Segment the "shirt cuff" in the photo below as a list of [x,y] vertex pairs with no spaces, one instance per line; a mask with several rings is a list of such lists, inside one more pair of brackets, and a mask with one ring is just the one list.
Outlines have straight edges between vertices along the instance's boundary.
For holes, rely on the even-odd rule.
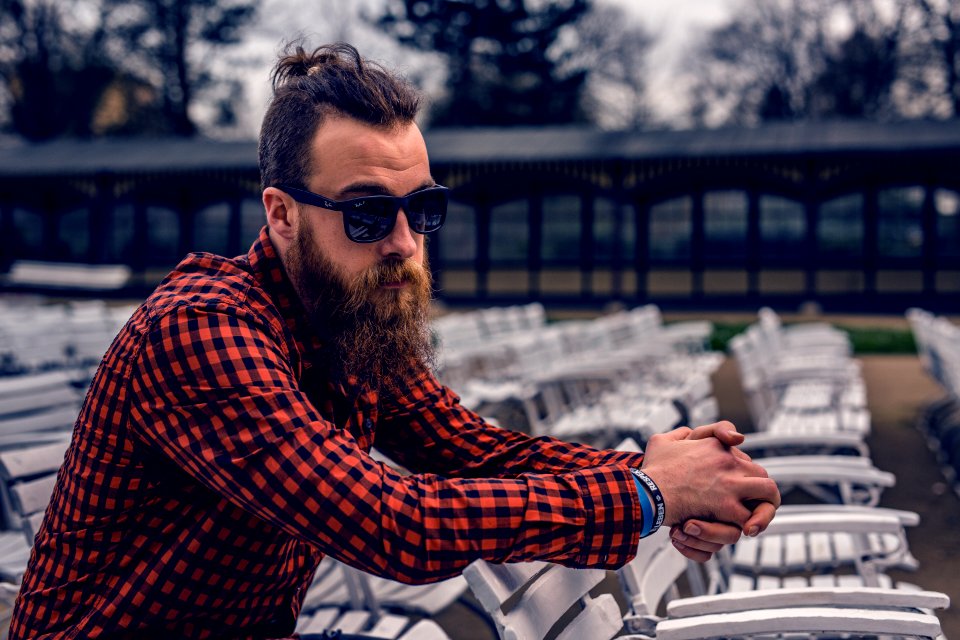
[[576,566],[609,569],[617,569],[635,557],[640,538],[641,520],[641,509],[637,491],[629,468],[618,466],[592,468],[575,474],[581,493],[584,509],[587,516],[584,530],[582,551],[576,561]]

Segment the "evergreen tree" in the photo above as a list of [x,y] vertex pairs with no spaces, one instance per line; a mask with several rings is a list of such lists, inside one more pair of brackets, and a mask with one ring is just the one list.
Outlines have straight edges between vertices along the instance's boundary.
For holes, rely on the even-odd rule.
[[[237,43],[243,26],[253,18],[256,0],[0,0],[0,100],[7,113],[6,128],[33,141],[57,137],[144,133],[190,135],[197,131],[189,110],[199,93],[219,83],[209,71],[210,54],[222,46]],[[242,97],[232,89],[223,103],[217,105],[223,119],[229,120],[231,104]]]
[[539,2],[519,0],[389,0],[384,12],[373,21],[403,44],[424,51],[437,51],[446,58],[448,71],[446,96],[434,106],[431,116],[432,125],[494,125],[499,126],[588,122],[583,100],[588,68],[561,64],[569,52],[560,35],[589,11],[589,0],[558,0]]
[[[244,27],[255,16],[256,0],[103,0],[108,10],[109,31],[113,36],[117,55],[122,57],[126,65],[158,88],[163,119],[170,132],[179,135],[192,135],[197,129],[189,111],[198,94],[216,83],[209,70],[211,57],[222,46],[238,43]],[[231,117],[228,108],[225,117]]]

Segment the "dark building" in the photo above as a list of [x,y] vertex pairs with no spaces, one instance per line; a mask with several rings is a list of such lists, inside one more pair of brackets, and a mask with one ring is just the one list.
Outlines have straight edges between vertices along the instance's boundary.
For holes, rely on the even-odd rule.
[[[844,122],[775,124],[753,129],[623,133],[568,128],[435,130],[426,133],[435,179],[455,190],[446,227],[431,241],[430,253],[441,299],[452,304],[497,304],[537,300],[553,305],[598,307],[610,302],[655,302],[666,308],[755,308],[762,303],[788,308],[813,300],[828,310],[901,311],[912,304],[943,312],[960,310],[960,121],[884,123]],[[143,295],[186,251],[243,252],[262,224],[255,144],[188,140],[122,140],[0,147],[0,239],[4,266],[20,259],[127,264],[135,274],[125,293]]]

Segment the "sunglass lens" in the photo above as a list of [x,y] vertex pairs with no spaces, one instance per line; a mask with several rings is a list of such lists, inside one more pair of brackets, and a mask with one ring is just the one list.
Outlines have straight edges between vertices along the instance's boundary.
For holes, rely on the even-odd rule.
[[387,213],[388,207],[373,205],[371,201],[367,201],[367,205],[361,210],[350,211],[347,215],[347,223],[348,235],[354,242],[374,242],[383,238],[389,233],[394,217]]
[[445,216],[447,205],[447,196],[445,191],[439,189],[425,191],[411,197],[409,201],[410,212],[408,214],[411,226],[419,233],[427,233],[438,230],[442,226]]

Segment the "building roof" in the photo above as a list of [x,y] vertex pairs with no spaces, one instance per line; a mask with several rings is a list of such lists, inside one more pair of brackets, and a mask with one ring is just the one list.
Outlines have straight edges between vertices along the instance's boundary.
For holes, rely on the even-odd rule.
[[[615,132],[573,127],[435,129],[424,132],[432,163],[630,159],[645,159],[712,156],[804,154],[960,150],[960,120],[883,123],[851,121],[776,123],[758,127],[668,131]],[[0,176],[13,176],[213,170],[257,170],[257,151],[255,141],[218,141],[200,138],[128,139],[87,140],[62,140],[38,144],[8,141],[0,146]]]

